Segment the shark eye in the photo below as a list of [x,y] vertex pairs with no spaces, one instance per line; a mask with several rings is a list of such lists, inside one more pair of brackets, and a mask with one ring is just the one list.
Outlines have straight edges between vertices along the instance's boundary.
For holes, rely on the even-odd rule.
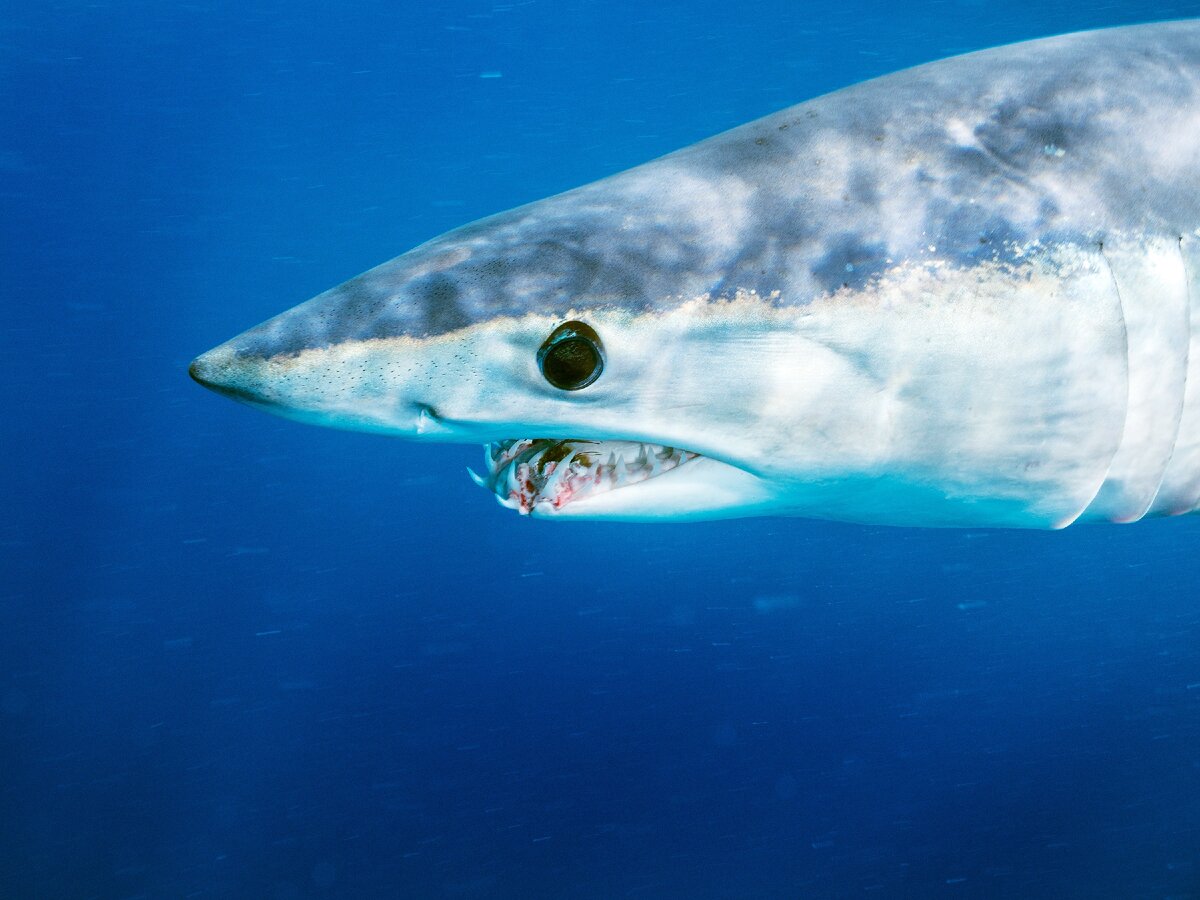
[[542,345],[538,352],[537,359],[540,370],[547,381],[556,388],[567,391],[579,390],[593,383],[602,373],[604,366],[604,353],[600,338],[590,326],[578,321],[568,321],[555,329]]

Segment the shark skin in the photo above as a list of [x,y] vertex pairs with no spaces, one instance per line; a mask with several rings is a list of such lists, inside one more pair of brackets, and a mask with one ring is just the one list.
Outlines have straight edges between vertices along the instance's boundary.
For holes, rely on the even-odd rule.
[[1076,521],[1121,522],[1191,512],[1200,501],[1200,20],[1083,32],[1011,45],[918,66],[819,97],[603,180],[457,228],[283,313],[196,358],[189,371],[198,382],[242,402],[300,421],[422,440],[483,443],[485,473],[472,476],[504,505],[537,518],[668,520],[781,514],[898,525],[1060,528]]

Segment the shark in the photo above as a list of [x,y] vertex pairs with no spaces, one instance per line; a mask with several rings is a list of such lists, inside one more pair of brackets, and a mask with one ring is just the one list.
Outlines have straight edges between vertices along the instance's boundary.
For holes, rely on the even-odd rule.
[[220,394],[292,420],[421,440],[483,444],[484,464],[472,477],[506,507],[536,519],[686,520],[775,515],[912,526],[1061,528],[1075,522],[1128,522],[1200,508],[1200,21],[1179,21],[1084,32],[1019,43],[924,64],[809,100],[624,172],[451,230],[251,329],[194,359],[190,376]]

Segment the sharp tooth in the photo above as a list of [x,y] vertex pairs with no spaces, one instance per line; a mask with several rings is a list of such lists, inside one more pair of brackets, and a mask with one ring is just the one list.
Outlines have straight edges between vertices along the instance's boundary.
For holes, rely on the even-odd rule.
[[530,513],[534,510],[542,511],[547,508],[553,511],[555,508],[551,500],[541,497],[539,497],[531,507]]
[[522,439],[501,445],[497,459],[497,464],[502,465],[518,457],[528,449],[532,442],[526,439]]
[[507,470],[506,484],[508,489],[509,494],[515,492],[520,494],[520,484],[517,473],[518,465],[514,463],[509,466]]
[[628,469],[623,456],[619,456],[616,461],[613,468],[614,479],[616,483],[619,483],[627,478],[628,474]]
[[467,471],[474,483],[479,486],[485,488],[489,487],[489,482],[475,472],[469,467],[467,467]]
[[541,487],[539,491],[539,496],[543,498],[552,500],[555,496],[557,487],[564,478],[569,469],[565,461],[556,464],[553,472]]

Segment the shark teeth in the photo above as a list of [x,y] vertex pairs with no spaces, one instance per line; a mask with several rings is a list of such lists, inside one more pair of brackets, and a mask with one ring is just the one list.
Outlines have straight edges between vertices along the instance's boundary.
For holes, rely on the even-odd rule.
[[493,492],[502,505],[527,515],[539,504],[548,504],[556,509],[583,497],[635,484],[665,473],[697,457],[697,453],[667,446],[625,441],[518,439],[490,443],[483,447],[488,473],[485,477],[467,469],[475,483]]

